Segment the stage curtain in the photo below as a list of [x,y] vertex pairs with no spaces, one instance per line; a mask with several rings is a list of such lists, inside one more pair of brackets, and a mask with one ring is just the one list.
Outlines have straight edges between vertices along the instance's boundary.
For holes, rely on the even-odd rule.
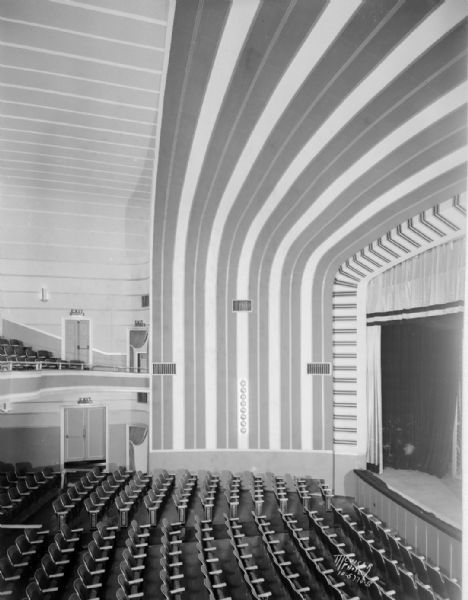
[[130,469],[135,470],[135,465],[134,446],[138,446],[142,444],[145,440],[148,434],[148,426],[144,424],[134,424],[129,427],[129,465]]
[[[383,272],[369,282],[367,297],[367,314],[389,312],[436,305],[443,305],[464,299],[465,238],[461,238],[433,248],[401,263]],[[396,318],[406,318],[400,314]]]
[[367,422],[368,430],[367,463],[374,470],[380,473],[383,469],[382,450],[382,412],[381,365],[381,326],[371,326],[367,328],[367,396],[368,418]]
[[[452,314],[390,323],[382,326],[381,340],[382,382],[382,412],[385,464],[399,468],[414,468],[441,477],[450,470],[455,413],[461,378],[462,314]],[[404,450],[408,443],[414,448],[414,452],[407,455]]]

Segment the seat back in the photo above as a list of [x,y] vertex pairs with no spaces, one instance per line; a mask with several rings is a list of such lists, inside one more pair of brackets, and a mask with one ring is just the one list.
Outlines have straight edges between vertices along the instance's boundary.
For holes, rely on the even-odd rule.
[[28,558],[21,555],[16,545],[12,545],[7,548],[7,556],[10,562],[13,567],[23,567],[27,565],[29,561]]
[[41,559],[41,566],[47,576],[52,576],[58,572],[58,568],[54,563],[51,558],[49,554],[44,554]]
[[4,581],[15,580],[20,578],[16,570],[6,556],[0,559],[0,574]]
[[27,600],[43,600],[44,596],[36,581],[32,581],[34,582],[29,583],[26,588],[26,596]]
[[16,538],[15,543],[19,551],[22,556],[26,556],[32,554],[34,554],[36,551],[31,545],[26,538],[24,534],[21,534]]
[[41,590],[41,591],[46,589],[52,587],[51,581],[42,568],[39,568],[35,570],[34,575],[34,579],[38,585]]
[[125,592],[122,588],[118,587],[116,591],[116,599],[119,600],[127,600],[127,596]]
[[78,566],[77,573],[86,588],[87,588],[93,584],[93,577],[85,566],[86,565],[82,564]]
[[88,552],[85,552],[82,558],[83,564],[86,568],[90,574],[99,569],[99,568],[96,562],[91,555],[88,550]]
[[65,552],[69,551],[69,549],[73,547],[73,543],[66,540],[61,532],[59,532],[54,536],[54,540],[55,544],[60,552]]
[[429,585],[425,585],[421,583],[418,580],[417,585],[417,592],[419,599],[420,600],[436,600],[436,598],[434,593],[432,589]]
[[100,509],[100,507],[97,507],[94,505],[89,497],[88,497],[84,499],[84,504],[85,508],[88,513],[98,513]]
[[449,578],[444,578],[445,587],[447,591],[447,596],[452,600],[461,600],[462,596],[462,592],[460,584],[456,581]]
[[412,576],[409,572],[404,569],[400,569],[400,578],[404,592],[410,597],[417,597],[417,589],[414,580]]
[[88,591],[80,578],[76,578],[73,583],[73,587],[79,599],[80,600],[88,600],[89,596],[89,595]]

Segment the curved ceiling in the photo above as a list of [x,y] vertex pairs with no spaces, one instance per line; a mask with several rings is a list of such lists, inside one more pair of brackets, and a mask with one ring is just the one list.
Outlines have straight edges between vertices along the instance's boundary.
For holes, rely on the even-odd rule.
[[[127,351],[126,329],[137,319],[142,319],[141,295],[149,293],[150,236],[157,148],[174,7],[168,0],[118,0],[7,0],[0,2],[0,181],[0,308],[2,316],[56,336],[61,334],[61,319],[74,306],[82,307],[94,322],[94,343],[101,352],[96,359],[101,364],[114,353],[120,367]],[[39,302],[41,287],[48,290],[49,300],[46,305]]]
[[[283,383],[285,365],[294,360],[293,372],[302,372],[307,362],[332,360],[321,337],[322,322],[331,323],[331,294],[335,272],[345,259],[408,218],[464,190],[466,169],[466,4],[460,0],[312,1],[308,0],[228,1],[202,0],[176,4],[159,155],[153,246],[153,361],[176,363],[177,377],[154,379],[153,446],[157,448],[232,448],[301,449],[301,411],[296,409],[298,400]],[[309,399],[314,408],[310,417],[314,450],[331,448],[331,397],[318,380]],[[236,299],[253,301],[251,313],[233,313],[232,302]]]
[[149,233],[148,223],[154,191],[154,168],[164,89],[164,72],[167,61],[171,27],[171,13],[169,0],[137,0],[130,6],[122,0],[98,2],[87,0],[5,0],[0,7],[0,179],[2,222],[0,226],[1,243],[15,246],[3,248],[3,256],[47,261],[61,258],[66,262],[130,264],[148,263]]

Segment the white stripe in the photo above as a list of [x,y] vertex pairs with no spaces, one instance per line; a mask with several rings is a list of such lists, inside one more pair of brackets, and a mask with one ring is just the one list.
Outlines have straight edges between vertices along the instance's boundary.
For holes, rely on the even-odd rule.
[[5,83],[0,81],[0,86],[1,86],[13,89],[18,89],[36,92],[40,92],[50,94],[72,98],[78,98],[100,103],[126,107],[139,110],[145,110],[155,112],[154,106],[148,106],[136,105],[110,100],[94,97],[60,91],[56,89],[44,88],[33,86],[26,86],[22,85]]
[[[14,184],[8,182],[3,184],[3,188],[12,188],[31,189],[42,192],[46,190],[52,191],[63,192],[68,194],[73,191],[76,194],[80,194],[84,196],[99,196],[100,198],[107,197],[111,199],[114,198],[119,198],[124,199],[128,201],[128,195],[120,195],[114,194],[110,195],[100,192],[94,192],[83,190],[75,190],[60,188],[53,186],[40,186],[26,185],[22,183]],[[138,198],[139,201],[146,204],[150,201],[149,197],[147,198]]]
[[[277,86],[256,125],[233,171],[219,204],[210,235],[207,258],[207,265],[205,278],[205,376],[207,405],[216,405],[217,387],[216,374],[212,372],[212,365],[216,363],[217,349],[217,329],[215,319],[217,300],[217,284],[216,277],[221,240],[225,223],[234,202],[249,171],[260,153],[267,138],[295,94],[351,15],[359,4],[358,0],[351,0],[344,5],[340,2],[330,2],[310,34],[292,61],[288,69]],[[238,320],[238,336],[245,342],[238,351],[238,379],[245,376],[248,382],[248,336],[243,329],[242,320]],[[248,298],[248,284],[237,294],[238,298]],[[317,37],[317,31],[322,31],[321,35]]]
[[[37,166],[44,165],[53,168],[48,171],[56,177],[61,177],[60,182],[65,184],[76,183],[81,183],[75,179],[95,180],[98,186],[106,187],[106,189],[115,189],[129,191],[133,191],[138,184],[138,179],[133,182],[126,181],[119,183],[119,187],[108,186],[106,182],[111,182],[115,183],[119,176],[113,177],[105,177],[98,174],[90,174],[90,169],[81,169],[89,172],[88,174],[64,173],[58,173],[57,170],[64,167],[54,165],[50,163],[45,163],[30,161],[13,161],[9,159],[4,161],[4,163],[9,163],[11,162]],[[47,169],[33,169],[22,166],[9,165],[5,165],[3,171],[6,172],[19,172],[23,174],[36,173],[47,174]],[[151,183],[139,184],[140,189],[143,188],[147,190],[151,188]],[[36,178],[40,181],[51,181],[50,179]],[[95,173],[93,170],[91,173]]]
[[24,50],[56,56],[62,56],[66,58],[84,61],[85,62],[90,62],[124,69],[135,70],[133,71],[148,73],[152,75],[157,74],[161,74],[160,70],[144,68],[145,67],[138,67],[131,65],[102,60],[80,55],[62,52],[54,51],[42,48],[20,44],[16,44],[0,41],[0,45],[6,47],[14,48]]
[[[37,141],[15,140],[4,137],[0,137],[0,140],[9,143],[38,146],[42,146],[50,148],[56,148],[62,150],[70,150],[76,152],[82,152],[88,154],[97,154],[107,156],[115,156],[130,159],[133,161],[137,160],[135,156],[131,155],[91,149],[65,146],[58,144],[49,144]],[[29,131],[18,129],[0,127],[0,131],[9,131],[34,134],[35,136],[40,133],[36,131]],[[111,163],[102,163],[130,168],[135,168],[145,170],[149,168],[113,162]],[[57,155],[67,160],[74,160],[74,158],[70,156],[64,156],[63,154]],[[76,160],[91,162],[95,162],[90,159],[79,157]],[[9,150],[9,152],[20,152],[22,151],[17,151]],[[145,159],[140,158],[141,161]],[[58,156],[56,155],[49,155],[52,156]]]
[[157,19],[136,14],[117,10],[100,7],[95,4],[91,4],[77,0],[47,0],[51,2],[82,9],[125,18],[152,24],[165,26],[167,23],[165,20]]
[[[164,95],[167,78],[174,19],[176,7],[176,0],[169,0],[168,5],[168,21],[165,33],[165,49],[164,53],[162,75],[160,83],[160,91],[157,116],[156,138],[155,142],[154,155],[157,158],[152,163],[153,184],[151,210],[150,215],[150,231],[149,258],[150,290],[154,290],[153,271],[153,263],[154,223],[156,207],[156,195],[158,170],[157,168],[160,144],[160,139],[162,128],[162,121],[164,105]],[[159,392],[161,400],[161,417],[159,426],[161,434],[161,446],[164,447],[164,403],[162,378],[156,378],[156,383],[152,377],[149,393],[148,401],[149,405],[149,447],[152,451],[154,438],[153,425],[153,389],[159,386]],[[156,342],[153,339],[148,346],[148,364],[152,365],[156,358],[153,353],[153,347],[156,347]],[[149,317],[149,321],[152,325],[154,321],[153,308],[158,299],[153,296],[153,292],[150,296]],[[163,358],[161,353],[160,360]]]
[[9,18],[0,16],[0,21],[8,23],[13,23],[33,27],[55,31],[102,41],[124,45],[130,46],[147,50],[154,51],[163,52],[164,49],[153,46],[135,43],[108,37],[95,35],[88,32],[86,32],[46,25],[41,23]]
[[[60,202],[62,206],[73,204],[77,204],[81,206],[91,205],[91,206],[96,207],[96,200],[91,201],[81,198],[78,200],[74,199],[70,199],[67,197],[66,199],[48,198],[40,198],[44,201],[50,200],[54,203]],[[111,202],[99,202],[99,209],[105,209],[109,207],[115,210],[122,209],[125,211],[128,207],[128,202],[118,203],[115,202],[115,197],[111,197]],[[31,200],[36,201],[37,195],[18,194],[13,192],[8,192],[8,199],[16,198],[18,199],[30,201]],[[54,191],[54,188],[45,188],[41,187],[39,190],[34,186],[26,186],[23,185],[14,187],[28,188],[26,189],[32,188],[34,191],[42,191],[46,189]],[[96,217],[108,218],[107,213],[96,213]],[[133,209],[136,210],[146,211],[146,206],[140,206]],[[62,214],[62,211],[50,211],[53,213],[58,214]],[[69,189],[65,191],[69,194]],[[1,210],[6,210],[3,206]],[[145,217],[144,221],[147,221],[147,217]],[[83,213],[76,213],[79,215]]]
[[[61,211],[61,212],[47,210],[26,208],[17,208],[19,207],[11,208],[1,207],[0,211],[17,212],[31,214],[48,214],[57,216],[59,215],[74,218],[78,217],[83,218],[87,218],[90,220],[101,218],[107,222],[110,220],[114,220],[126,222],[136,221],[146,225],[148,223],[147,218],[138,218],[123,216],[117,216],[108,214],[104,215],[98,215],[90,213],[77,213]],[[106,206],[113,206],[111,203]],[[50,227],[48,227],[48,228],[50,232]]]
[[[87,167],[81,167],[51,162],[34,161],[33,159],[29,160],[9,159],[3,159],[3,163],[28,164],[40,165],[48,167],[53,167],[57,169],[70,169],[74,171],[77,170],[95,174],[100,173],[104,173],[107,175],[112,175],[110,180],[115,182],[116,179],[125,178],[132,180],[132,181],[144,179],[152,181],[152,177],[135,174],[116,173],[111,170],[98,169]],[[32,154],[22,152],[9,150],[10,153]],[[36,156],[44,157],[51,156],[45,154],[37,153]],[[91,177],[103,179],[107,179],[105,176],[89,176]],[[65,157],[56,156],[53,158],[63,158]],[[74,173],[67,173],[67,175],[74,175]],[[78,177],[82,177],[82,175],[75,175]],[[16,167],[8,167],[12,169]],[[37,172],[43,172],[43,170]]]
[[[82,137],[53,133],[46,131],[45,132],[38,130],[29,130],[7,127],[0,127],[0,130],[18,132],[23,134],[28,133],[36,135],[48,135],[54,138],[62,138],[71,139],[88,142],[93,141],[88,138],[82,138]],[[102,139],[100,140],[94,140],[94,143],[99,144],[110,144],[115,146],[119,146],[138,149],[141,150],[146,150],[146,152],[152,152],[153,150],[144,145],[142,146],[117,142],[113,142]],[[87,152],[91,151],[86,149]]]
[[[125,186],[121,185],[117,186],[112,186],[105,184],[99,185],[96,183],[86,183],[74,180],[68,181],[67,180],[55,179],[48,177],[35,177],[16,175],[9,175],[9,181],[13,180],[31,180],[50,183],[56,183],[65,185],[92,187],[92,188],[101,187],[107,190],[128,191],[133,198],[137,198],[134,186],[131,186],[125,190]],[[138,199],[146,200],[149,199],[150,194],[147,192],[141,195],[141,192],[138,192]],[[27,170],[20,170],[23,174]],[[119,196],[123,198],[127,196]]]
[[[238,277],[238,296],[246,295],[250,274],[250,263],[255,242],[265,222],[274,209],[279,204],[298,177],[329,140],[376,94],[381,90],[439,38],[465,17],[465,7],[457,0],[451,0],[435,11],[387,57],[380,64],[341,104],[323,124],[293,161],[283,175],[268,199],[264,204],[252,223],[245,239],[239,264]],[[277,367],[280,363],[280,333],[277,326],[280,312],[280,288],[281,274],[285,255],[296,235],[289,232],[276,254],[271,270],[269,290],[269,349],[269,379],[271,387],[269,394],[270,407],[269,416],[270,443],[272,448],[279,448],[280,440],[280,397],[281,377]],[[308,402],[312,402],[312,385],[311,378],[303,378],[303,382],[308,388]],[[310,445],[310,439],[304,442]]]
[[[236,312],[234,316],[237,326],[237,335],[238,341],[236,349],[237,351],[237,384],[239,389],[241,381],[245,381],[247,389],[249,391],[249,366],[248,359],[242,353],[243,348],[248,346],[249,324],[250,312]],[[247,434],[241,434],[239,425],[240,421],[240,407],[238,407],[237,416],[237,445],[238,449],[249,449],[249,431],[250,427],[247,427]],[[238,390],[236,395],[238,403],[240,403],[239,391]],[[249,422],[250,418],[249,413],[247,413],[248,416],[247,421]],[[247,411],[250,404],[247,400]],[[249,393],[247,390],[247,396],[249,399]],[[242,340],[239,344],[239,339]]]
[[[203,164],[203,160],[232,74],[258,7],[258,0],[252,1],[245,0],[232,4],[219,46],[205,94],[193,140],[181,195],[175,240],[173,272],[173,360],[179,365],[181,376],[174,378],[173,393],[173,425],[174,449],[184,448],[184,428],[185,412],[184,408],[185,384],[183,376],[185,356],[185,259],[188,224],[194,196]],[[217,421],[216,406],[216,395],[206,404],[206,448],[216,448],[216,425]],[[216,312],[209,314],[209,320],[214,320]],[[214,371],[215,360],[210,366],[210,371]]]
[[154,121],[145,121],[130,119],[100,113],[85,112],[73,109],[68,109],[51,105],[37,104],[35,103],[21,102],[10,100],[0,99],[0,102],[4,104],[11,104],[17,106],[23,106],[37,108],[45,110],[53,110],[57,112],[62,112],[71,113],[74,115],[81,115],[95,117],[99,119],[106,119],[114,121],[139,124],[152,127],[154,125]]
[[118,83],[73,75],[67,73],[53,72],[40,69],[35,69],[0,63],[0,68],[22,71],[36,73],[38,73],[55,77],[59,77],[89,82],[93,84],[104,85],[126,89],[141,91],[153,95],[160,94],[159,90],[126,85],[121,83]]

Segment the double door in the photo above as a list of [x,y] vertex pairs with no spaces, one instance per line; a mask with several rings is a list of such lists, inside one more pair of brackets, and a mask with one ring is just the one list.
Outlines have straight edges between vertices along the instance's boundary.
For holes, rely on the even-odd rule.
[[64,333],[65,343],[65,354],[64,359],[69,361],[72,360],[80,360],[87,364],[91,362],[90,347],[90,323],[89,319],[65,319],[65,329]]
[[64,462],[79,461],[106,460],[106,416],[105,407],[71,407],[64,409]]

